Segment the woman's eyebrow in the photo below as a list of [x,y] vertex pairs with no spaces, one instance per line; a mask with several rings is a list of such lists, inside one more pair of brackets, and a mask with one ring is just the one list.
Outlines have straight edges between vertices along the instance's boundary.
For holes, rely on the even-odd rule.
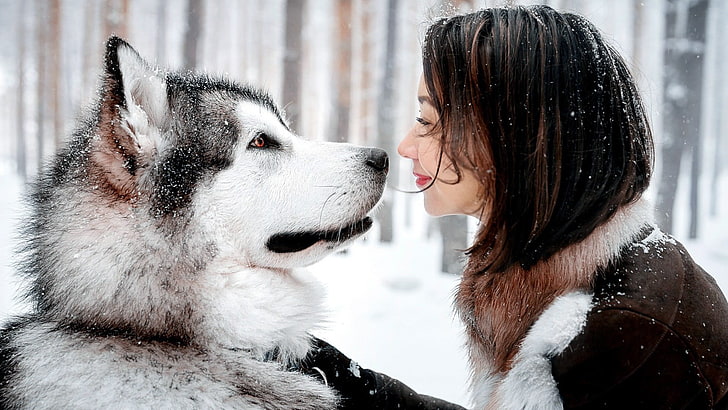
[[434,105],[432,100],[429,96],[425,95],[422,95],[418,96],[418,101],[420,104],[427,103],[431,105]]

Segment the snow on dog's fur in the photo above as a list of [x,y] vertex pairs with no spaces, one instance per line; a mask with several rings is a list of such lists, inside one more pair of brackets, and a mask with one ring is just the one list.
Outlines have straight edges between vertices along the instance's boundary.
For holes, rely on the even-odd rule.
[[309,352],[309,330],[320,322],[321,287],[299,268],[312,263],[364,233],[372,225],[368,214],[381,198],[387,170],[387,156],[382,150],[300,139],[292,133],[275,104],[261,90],[198,74],[167,72],[150,67],[129,45],[116,37],[107,42],[106,63],[98,104],[78,126],[72,138],[40,176],[30,198],[31,208],[25,230],[21,269],[29,281],[28,294],[35,311],[6,323],[0,336],[0,408],[58,408],[153,407],[174,408],[279,408],[314,409],[335,407],[337,397],[323,384],[291,369]]

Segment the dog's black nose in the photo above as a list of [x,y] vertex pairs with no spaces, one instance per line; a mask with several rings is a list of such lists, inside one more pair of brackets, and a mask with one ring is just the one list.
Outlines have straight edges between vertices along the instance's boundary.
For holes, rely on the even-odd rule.
[[387,154],[384,150],[376,148],[367,148],[365,152],[366,158],[366,164],[379,171],[387,172],[389,163]]

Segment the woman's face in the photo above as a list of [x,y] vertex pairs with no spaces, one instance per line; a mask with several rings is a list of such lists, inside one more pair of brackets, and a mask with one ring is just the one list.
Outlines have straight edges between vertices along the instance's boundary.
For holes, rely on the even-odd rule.
[[416,118],[416,122],[398,146],[398,153],[403,157],[413,160],[413,172],[418,189],[424,189],[424,206],[429,215],[436,216],[462,214],[481,217],[482,199],[482,186],[472,172],[464,167],[460,167],[462,175],[460,181],[454,184],[457,179],[457,175],[453,169],[451,160],[444,154],[440,161],[440,132],[432,133],[433,127],[437,123],[439,116],[425,85],[424,80],[421,76],[418,91],[418,100],[420,104],[420,115]]

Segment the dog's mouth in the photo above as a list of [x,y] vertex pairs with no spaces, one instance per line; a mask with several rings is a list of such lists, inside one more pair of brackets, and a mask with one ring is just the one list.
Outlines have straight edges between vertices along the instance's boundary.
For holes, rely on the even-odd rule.
[[322,241],[334,243],[342,243],[354,237],[362,234],[371,228],[372,224],[372,220],[369,216],[363,219],[337,229],[322,231],[308,231],[302,232],[280,233],[274,235],[268,239],[266,245],[269,250],[276,253],[291,253],[303,251],[317,243]]

